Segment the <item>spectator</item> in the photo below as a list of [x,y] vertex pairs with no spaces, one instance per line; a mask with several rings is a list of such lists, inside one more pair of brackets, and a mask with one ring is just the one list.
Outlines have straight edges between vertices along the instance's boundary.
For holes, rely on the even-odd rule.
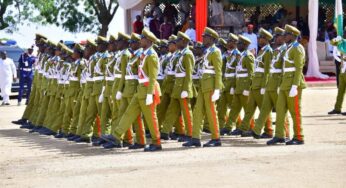
[[10,101],[9,96],[11,92],[12,82],[17,80],[17,74],[15,65],[12,59],[7,57],[7,56],[6,52],[1,52],[0,50],[0,85],[1,95],[3,99],[2,106],[5,105],[10,105]]
[[183,24],[190,15],[190,13],[191,7],[190,0],[180,0],[179,3],[180,11],[179,13],[181,17],[182,21]]
[[160,38],[163,39],[168,39],[170,35],[171,36],[173,33],[174,27],[172,23],[168,21],[168,18],[166,17],[164,17],[164,24],[163,22],[160,26]]
[[160,7],[160,3],[157,3],[156,1],[154,8],[152,10],[152,15],[158,19],[160,21],[162,21],[162,11]]
[[165,8],[163,14],[164,17],[167,17],[168,21],[169,22],[170,22],[175,25],[175,20],[177,17],[178,12],[174,6],[173,6],[169,3],[165,3],[164,6],[165,4]]
[[141,19],[141,17],[142,16],[138,15],[136,16],[136,20],[133,24],[133,32],[139,34],[141,34],[144,27],[143,23]]
[[149,30],[150,26],[149,28],[150,23],[153,18],[150,12],[147,12],[144,17],[143,21],[144,27],[148,28]]
[[221,1],[222,0],[213,0],[211,4],[211,21],[214,26],[220,26],[224,25],[224,18],[223,5]]
[[185,31],[186,36],[187,34],[191,40],[195,42],[196,40],[196,33],[194,25],[194,22],[191,20],[190,19],[188,23],[189,23],[188,29]]
[[258,44],[257,41],[257,36],[253,31],[254,26],[251,24],[250,23],[247,27],[247,32],[246,32],[242,35],[250,39],[251,40],[251,44],[249,45],[248,50],[252,52],[255,56],[257,53]]
[[150,31],[158,38],[160,38],[160,23],[157,16],[154,16],[152,20],[150,21],[149,26]]

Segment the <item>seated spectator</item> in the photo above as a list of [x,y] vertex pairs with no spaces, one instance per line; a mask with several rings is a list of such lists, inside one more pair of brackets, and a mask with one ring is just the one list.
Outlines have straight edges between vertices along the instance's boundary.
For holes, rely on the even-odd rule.
[[223,5],[221,1],[222,0],[212,0],[212,2],[210,6],[211,10],[211,21],[212,25],[217,26],[223,26],[224,24],[224,18]]
[[133,24],[133,32],[139,34],[141,34],[144,27],[143,23],[141,19],[141,17],[142,16],[138,15],[136,16],[136,20]]
[[173,25],[170,21],[169,22],[167,17],[164,17],[164,24],[163,22],[160,26],[160,38],[163,39],[168,39],[173,33],[174,27]]
[[152,20],[150,21],[149,26],[150,31],[158,38],[160,38],[160,23],[157,16],[154,16]]
[[189,20],[189,26],[187,30],[185,32],[186,36],[187,34],[191,40],[195,42],[196,40],[196,33],[194,25],[194,22],[191,20]]
[[251,24],[250,23],[247,27],[247,32],[243,33],[243,37],[244,36],[250,39],[251,40],[251,44],[249,45],[248,50],[252,52],[255,56],[257,53],[258,44],[257,41],[257,36],[253,31],[254,26]]

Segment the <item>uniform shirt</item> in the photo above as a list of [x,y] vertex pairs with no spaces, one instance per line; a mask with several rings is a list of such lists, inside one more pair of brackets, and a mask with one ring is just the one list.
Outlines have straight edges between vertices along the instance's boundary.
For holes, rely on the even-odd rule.
[[251,43],[248,48],[248,50],[252,51],[254,48],[257,54],[258,46],[257,35],[254,33],[248,34],[250,33],[245,32],[244,34],[243,32],[243,36],[244,36],[250,39]]

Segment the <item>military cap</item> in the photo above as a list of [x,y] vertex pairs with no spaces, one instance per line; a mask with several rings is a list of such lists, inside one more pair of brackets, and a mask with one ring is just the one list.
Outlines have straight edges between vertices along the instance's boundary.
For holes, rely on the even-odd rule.
[[78,51],[79,52],[83,52],[85,49],[85,47],[80,44],[79,45],[78,43],[74,45],[74,50]]
[[238,39],[239,37],[238,42],[241,42],[248,45],[251,44],[251,40],[248,38],[242,35],[240,35],[239,34]]
[[57,48],[57,44],[50,40],[48,40],[47,44],[50,45],[50,46],[55,48],[56,46]]
[[259,32],[259,36],[268,39],[266,40],[271,40],[273,38],[272,34],[268,31],[262,28],[260,28]]
[[213,39],[218,39],[219,38],[219,34],[214,30],[208,27],[206,27],[204,31],[203,36],[209,36],[215,38]]
[[96,43],[108,43],[108,42],[107,38],[106,38],[102,36],[98,36],[96,40]]
[[109,40],[110,41],[114,41],[118,40],[118,34],[117,33],[113,35],[110,35]]
[[90,39],[87,39],[87,43],[85,44],[96,47],[97,45],[94,40]]
[[160,40],[159,45],[160,47],[164,47],[168,46],[168,41],[164,39],[162,40]]
[[124,33],[120,32],[118,34],[118,40],[123,40],[127,41],[131,39],[132,38],[128,35]]
[[183,39],[189,41],[191,40],[189,36],[184,33],[180,31],[177,33],[177,39]]
[[39,33],[36,33],[36,40],[43,38],[43,39],[47,39],[47,37]]
[[300,31],[295,27],[288,24],[286,24],[285,27],[285,33],[289,33],[295,36],[299,36],[300,35]]
[[228,36],[228,39],[226,40],[231,41],[238,41],[239,37],[238,39],[238,36],[232,33],[231,32]]
[[139,42],[141,38],[139,34],[133,33],[132,33],[130,37],[129,43],[130,41],[130,43],[135,42]]
[[221,45],[226,48],[227,47],[227,43],[223,38],[219,38],[218,43],[220,45]]
[[40,38],[39,42],[45,44],[47,44],[48,40],[43,38]]
[[154,43],[158,40],[156,36],[150,31],[148,29],[144,28],[142,31],[142,36],[140,37],[145,38],[149,40]]
[[175,35],[171,35],[168,39],[168,43],[175,43],[177,39],[177,36]]
[[274,34],[277,35],[284,35],[285,31],[285,30],[279,27],[275,27],[274,30]]
[[70,55],[74,54],[73,53],[73,50],[72,50],[65,45],[62,47],[62,50],[65,54]]
[[194,46],[196,48],[203,48],[203,43],[199,42],[196,42]]

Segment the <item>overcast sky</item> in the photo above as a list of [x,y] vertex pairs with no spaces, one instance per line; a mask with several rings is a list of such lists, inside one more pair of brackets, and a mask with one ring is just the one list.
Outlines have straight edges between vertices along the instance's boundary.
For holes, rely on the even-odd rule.
[[[55,42],[62,40],[66,41],[69,40],[78,42],[82,40],[86,40],[88,38],[96,38],[96,34],[88,33],[72,33],[64,31],[63,29],[58,27],[49,25],[43,26],[36,24],[32,24],[29,26],[20,26],[18,31],[12,34],[10,34],[0,31],[0,38],[8,38],[16,40],[18,45],[23,48],[27,48],[34,44],[35,33],[41,33],[46,36],[50,39]],[[124,21],[125,13],[123,8],[119,7],[115,16],[110,25],[108,35],[117,32],[125,32],[125,23]]]

